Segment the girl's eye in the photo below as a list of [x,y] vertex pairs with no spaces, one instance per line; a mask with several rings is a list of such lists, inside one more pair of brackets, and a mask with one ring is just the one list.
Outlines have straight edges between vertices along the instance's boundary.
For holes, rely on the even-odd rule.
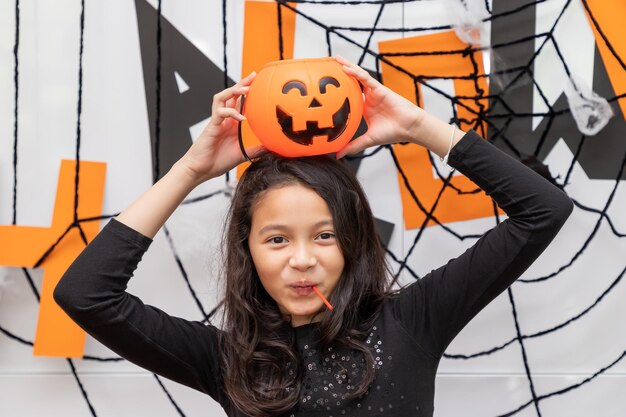
[[276,236],[269,239],[269,242],[275,244],[281,244],[285,242],[285,240],[283,237],[279,236]]
[[328,232],[324,232],[319,235],[319,238],[322,240],[326,240],[334,238],[336,236],[332,233]]

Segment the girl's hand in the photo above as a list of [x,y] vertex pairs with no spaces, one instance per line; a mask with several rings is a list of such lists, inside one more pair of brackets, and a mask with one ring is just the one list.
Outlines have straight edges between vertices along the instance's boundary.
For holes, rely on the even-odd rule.
[[[212,106],[211,117],[205,129],[186,153],[178,162],[191,176],[198,184],[211,178],[219,176],[232,169],[245,160],[241,152],[238,140],[238,123],[246,118],[240,113],[241,105],[241,97],[247,93],[250,85],[256,76],[255,71],[232,86],[222,91],[214,96]],[[248,150],[250,156],[255,155],[261,148]]]
[[342,57],[336,55],[335,59],[340,63],[347,74],[356,78],[362,86],[365,97],[363,115],[368,126],[368,131],[352,141],[336,154],[338,159],[348,154],[355,154],[371,146],[410,141],[418,143],[414,135],[425,113],[422,109],[374,79],[367,71]]

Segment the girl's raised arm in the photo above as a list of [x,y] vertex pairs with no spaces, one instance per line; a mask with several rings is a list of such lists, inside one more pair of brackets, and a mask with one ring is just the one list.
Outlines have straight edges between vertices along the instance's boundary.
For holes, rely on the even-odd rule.
[[214,96],[210,121],[199,137],[181,159],[175,163],[171,170],[118,216],[116,220],[152,239],[168,218],[189,193],[200,183],[223,174],[244,161],[238,142],[237,133],[237,123],[245,118],[238,111],[241,96],[247,93],[248,89],[256,74],[252,73],[231,87],[224,90]]
[[365,98],[364,116],[368,125],[368,131],[345,147],[339,154],[356,153],[370,146],[404,142],[416,143],[432,151],[441,157],[450,157],[450,164],[475,183],[505,211],[509,218],[485,234],[471,247],[461,255],[428,274],[403,290],[394,305],[394,314],[425,351],[439,358],[450,342],[475,315],[516,280],[542,253],[559,231],[572,211],[573,204],[565,193],[538,174],[504,153],[472,131],[465,133],[436,118],[373,79],[365,70],[341,58],[336,59],[344,65],[344,72],[356,76],[363,87]]
[[126,291],[127,285],[152,239],[171,214],[194,187],[206,180],[221,175],[234,167],[243,160],[237,137],[237,123],[244,118],[239,112],[239,97],[246,93],[254,77],[254,73],[214,97],[211,120],[198,139],[168,173],[115,219],[111,220],[79,256],[65,273],[54,291],[55,302],[84,330],[104,345],[129,361],[158,374],[206,393],[227,407],[222,388],[218,348],[218,330],[199,321],[192,321],[171,316],[157,308],[146,305],[139,299]]

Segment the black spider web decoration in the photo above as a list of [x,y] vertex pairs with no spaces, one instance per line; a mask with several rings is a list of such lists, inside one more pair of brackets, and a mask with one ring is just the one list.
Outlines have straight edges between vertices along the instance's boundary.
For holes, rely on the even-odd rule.
[[[570,76],[570,70],[555,38],[554,31],[572,0],[566,1],[550,29],[546,32],[489,47],[468,46],[465,50],[431,52],[418,54],[461,54],[471,58],[475,72],[466,76],[436,77],[440,79],[464,79],[473,80],[479,95],[470,97],[452,96],[430,83],[428,74],[414,74],[390,61],[388,57],[408,54],[379,54],[371,48],[370,42],[376,32],[395,32],[401,34],[437,30],[452,30],[451,25],[404,27],[404,4],[430,0],[389,0],[367,1],[298,0],[288,3],[283,0],[276,0],[279,32],[279,53],[283,57],[282,10],[294,11],[299,17],[324,30],[328,54],[333,55],[333,42],[339,40],[350,44],[361,51],[358,63],[362,64],[366,56],[374,58],[376,67],[371,71],[380,79],[380,62],[384,63],[412,78],[417,92],[417,85],[429,89],[449,101],[453,114],[450,123],[467,123],[487,138],[486,132],[480,130],[485,123],[493,133],[489,141],[502,141],[512,153],[519,156],[523,154],[515,145],[509,136],[508,123],[515,118],[539,116],[548,119],[548,127],[535,148],[535,157],[541,151],[554,119],[568,113],[569,109],[555,109],[549,102],[539,84],[532,77],[532,81],[548,110],[543,113],[519,114],[512,110],[505,114],[492,114],[481,105],[481,100],[489,99],[501,102],[506,109],[506,103],[501,96],[490,96],[488,91],[481,90],[477,82],[479,78],[514,74],[504,92],[526,73],[533,77],[531,66],[546,44],[551,44],[555,49],[565,72]],[[620,283],[626,272],[626,266],[595,301],[570,318],[555,326],[525,335],[520,329],[515,301],[512,290],[507,290],[516,329],[516,337],[481,352],[445,354],[448,359],[467,360],[490,355],[519,343],[531,395],[529,400],[502,416],[512,416],[532,405],[540,417],[540,404],[543,400],[568,393],[590,382],[620,362],[626,355],[626,351],[582,381],[553,392],[539,393],[535,390],[524,344],[528,340],[556,332],[577,321],[598,306]],[[453,174],[441,174],[431,156],[431,163],[438,178],[443,182],[436,201],[429,207],[423,204],[407,176],[392,147],[382,146],[350,158],[364,160],[382,151],[390,154],[395,166],[417,207],[426,216],[408,250],[402,257],[387,248],[387,255],[396,267],[394,281],[404,271],[414,278],[419,279],[418,274],[407,264],[427,225],[431,220],[457,240],[478,239],[482,234],[461,234],[437,220],[436,209],[443,191],[448,188],[461,195],[479,193],[479,189],[465,190],[457,189],[450,181]],[[85,245],[87,240],[81,226],[85,222],[100,221],[114,217],[119,213],[80,219],[77,213],[79,195],[83,67],[83,42],[85,26],[85,1],[81,0],[76,137],[76,160],[74,204],[74,220],[51,247],[44,252],[34,268],[39,267],[71,229],[77,228]],[[371,27],[330,26],[294,7],[293,3],[307,3],[322,6],[328,5],[369,6],[378,9]],[[605,220],[614,236],[624,238],[626,233],[617,230],[608,212],[624,172],[626,157],[625,152],[610,194],[601,209],[590,207],[572,199],[579,210],[598,215],[593,229],[571,259],[554,271],[544,276],[518,279],[520,283],[531,284],[552,279],[573,265],[587,248]],[[505,48],[517,43],[536,40],[542,41],[532,58],[526,65],[488,74],[479,74],[474,52]],[[15,0],[14,83],[14,117],[13,168],[14,172],[12,225],[17,224],[18,166],[18,129],[20,2]],[[164,226],[165,237],[180,273],[203,321],[207,324],[220,308],[220,303],[209,310],[202,303],[193,287],[168,228]],[[160,134],[161,20],[162,0],[158,0],[157,41],[157,115],[156,122],[157,142]],[[383,12],[387,7],[402,7],[402,27],[377,27]],[[595,27],[613,56],[626,73],[626,65],[602,30],[585,0],[581,0]],[[484,21],[494,21],[546,1],[542,0],[528,2],[504,13],[493,13],[489,1],[485,0],[485,8],[489,15]],[[224,86],[228,87],[227,32],[226,0],[222,0]],[[578,147],[565,176],[557,185],[565,191],[568,187],[571,174],[587,138],[582,134]],[[72,360],[68,359],[68,364],[91,415],[97,415]],[[229,177],[227,173],[225,189],[185,200],[182,204],[195,204],[220,195],[230,197]],[[153,376],[179,416],[185,414],[157,375]],[[32,347],[34,343],[0,326],[0,333],[20,344]],[[21,268],[35,299],[39,302],[40,294],[28,269]],[[103,362],[123,361],[118,357],[99,357],[86,355],[82,359]],[[458,118],[455,107],[464,107],[473,117],[472,121]],[[367,41],[363,44],[356,42],[349,34],[368,31]],[[615,103],[626,96],[625,92],[606,98],[608,102]],[[475,100],[478,111],[464,104],[463,100]],[[508,121],[501,128],[493,121],[503,118]],[[500,222],[495,202],[493,206],[496,223]],[[158,155],[156,155],[154,171],[158,173]]]
[[[567,75],[571,73],[554,36],[554,32],[564,13],[571,4],[571,0],[565,3],[549,31],[530,37],[488,47],[470,46],[463,50],[406,53],[380,54],[370,49],[370,40],[375,31],[413,32],[454,29],[449,24],[433,27],[391,28],[378,28],[377,24],[384,8],[392,2],[378,1],[329,1],[297,0],[290,3],[359,5],[376,4],[379,8],[374,25],[370,28],[327,26],[314,17],[304,13],[283,0],[277,0],[278,4],[325,31],[328,55],[333,55],[331,35],[363,50],[358,63],[361,64],[365,56],[369,55],[375,59],[375,75],[381,80],[380,63],[382,62],[411,77],[414,82],[417,98],[417,84],[430,89],[448,100],[452,108],[453,116],[449,123],[465,122],[484,136],[488,137],[482,128],[484,122],[496,132],[488,139],[494,141],[498,139],[503,140],[514,154],[521,158],[522,153],[514,146],[507,133],[507,123],[502,130],[492,121],[494,117],[512,118],[541,116],[548,119],[548,126],[535,151],[535,156],[539,153],[554,118],[568,113],[569,109],[555,110],[546,97],[539,84],[533,79],[533,83],[549,110],[545,113],[519,114],[512,110],[507,114],[492,115],[487,112],[480,100],[486,98],[502,102],[507,107],[501,96],[491,96],[480,88],[477,82],[478,78],[498,76],[504,73],[517,73],[504,89],[504,93],[525,74],[529,73],[533,62],[548,42],[553,45]],[[531,394],[531,399],[505,415],[514,415],[531,405],[535,408],[537,415],[541,416],[539,405],[542,400],[569,392],[589,382],[616,364],[626,356],[626,350],[612,362],[581,382],[557,391],[540,395],[535,390],[524,344],[525,340],[549,334],[561,329],[581,318],[598,305],[621,280],[626,270],[625,268],[612,283],[593,303],[571,318],[553,327],[531,334],[522,334],[512,289],[507,290],[516,329],[516,337],[499,346],[471,354],[444,354],[445,358],[466,360],[492,354],[519,342]],[[389,56],[433,55],[450,53],[470,56],[474,69],[473,74],[459,77],[436,77],[440,79],[467,79],[474,80],[478,96],[452,96],[429,83],[427,74],[414,74],[389,60]],[[397,280],[418,243],[429,220],[433,221],[454,237],[460,240],[481,237],[474,235],[460,235],[441,223],[434,214],[436,207],[445,188],[450,187],[459,194],[479,192],[478,190],[462,191],[452,186],[449,182],[452,174],[442,175],[431,158],[431,163],[437,176],[442,180],[442,187],[430,210],[420,201],[391,146],[383,146],[390,154],[403,181],[419,210],[426,216],[405,256],[401,259],[387,249],[390,258],[399,266],[393,279]],[[479,74],[474,52],[508,47],[519,42],[526,42],[541,39],[541,44],[532,58],[525,66],[507,69],[501,72],[495,71],[489,74]],[[593,209],[573,200],[578,209],[600,214],[592,232],[583,245],[568,263],[549,275],[542,277],[517,280],[524,283],[541,282],[556,276],[573,264],[587,247],[599,229],[602,220],[606,219],[614,235],[621,238],[626,235],[617,231],[607,212],[623,175],[626,158],[625,153],[612,191],[602,210]],[[504,13],[494,14],[490,8],[489,2],[485,0],[485,7],[490,16],[483,21],[492,21],[544,2],[540,0],[522,5]],[[626,71],[624,63],[600,28],[585,0],[581,1],[612,54]],[[583,134],[577,153],[570,163],[565,180],[557,185],[565,190],[570,176],[586,138]],[[370,31],[365,45],[360,45],[343,32]],[[473,120],[459,119],[455,107],[462,107],[474,116]],[[473,100],[480,110],[476,111],[463,103],[462,99]],[[626,95],[623,93],[607,98],[607,102],[615,102]],[[494,215],[499,224],[498,215],[494,205]],[[418,278],[414,271],[408,271],[413,277]],[[373,150],[370,155],[381,149]]]

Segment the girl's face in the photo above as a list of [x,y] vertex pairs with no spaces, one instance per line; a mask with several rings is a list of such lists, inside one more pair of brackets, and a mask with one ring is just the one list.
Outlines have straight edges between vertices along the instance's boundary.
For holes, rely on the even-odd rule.
[[327,300],[339,281],[344,267],[344,259],[335,235],[332,216],[326,202],[315,192],[297,183],[267,190],[253,208],[250,236],[248,240],[250,252],[257,272],[266,291],[276,302],[281,312],[291,317],[291,326],[296,327],[314,321],[319,321],[322,317],[313,318],[325,305],[312,289],[315,284]]

